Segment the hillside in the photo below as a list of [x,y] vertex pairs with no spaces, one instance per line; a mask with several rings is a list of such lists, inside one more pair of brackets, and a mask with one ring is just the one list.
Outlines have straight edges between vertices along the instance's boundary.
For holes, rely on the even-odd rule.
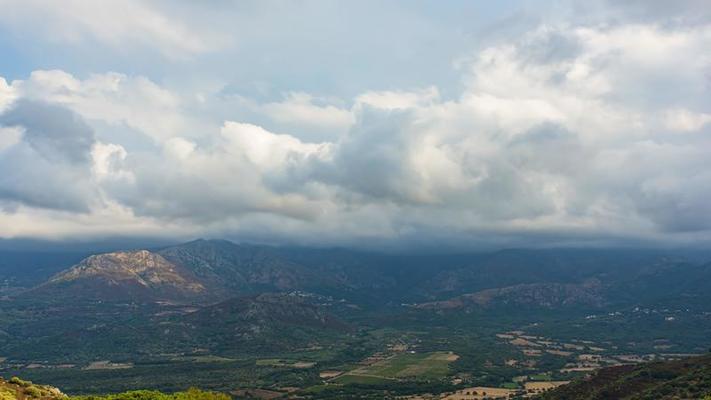
[[640,302],[670,301],[681,296],[689,296],[700,301],[707,297],[705,283],[711,275],[711,267],[686,263],[676,257],[667,257],[654,252],[559,250],[538,251],[528,250],[509,250],[483,254],[413,256],[375,254],[344,250],[286,248],[233,243],[223,240],[198,240],[156,250],[121,251],[90,256],[72,267],[57,274],[28,294],[34,299],[49,298],[82,299],[110,301],[204,300],[217,301],[252,294],[298,290],[342,298],[379,308],[389,304],[412,303],[428,303],[424,308],[460,308],[464,305],[519,305],[549,308],[576,305],[599,307],[604,304],[636,305]]
[[74,396],[67,396],[58,389],[54,387],[45,385],[40,385],[16,377],[6,380],[0,377],[0,400],[231,400],[230,396],[223,393],[204,391],[194,388],[188,390],[171,393],[164,393],[159,391],[147,390],[137,390],[119,393],[96,395]]
[[598,371],[588,378],[575,381],[545,394],[540,397],[541,400],[602,400],[607,399],[630,400],[700,399],[711,396],[711,355],[689,358],[674,361],[656,362],[638,365],[629,365],[606,368]]
[[531,284],[523,284],[500,288],[487,289],[473,293],[460,296],[447,300],[422,303],[415,306],[415,308],[433,310],[456,310],[472,308],[512,307],[533,307],[550,308],[573,307],[600,307],[604,304],[604,300],[599,291],[599,282],[593,281],[580,284],[541,283]]
[[[475,385],[507,385],[516,376],[554,371],[562,381],[573,377],[559,372],[580,363],[569,349],[553,349],[555,353],[539,353],[499,340],[497,335],[519,330],[573,346],[580,340],[592,341],[609,354],[698,353],[708,346],[711,318],[707,312],[710,266],[651,251],[597,250],[505,250],[487,254],[419,255],[375,254],[342,249],[295,248],[241,244],[218,240],[199,240],[158,249],[121,251],[90,256],[31,290],[19,289],[0,301],[0,354],[6,371],[55,384],[65,383],[57,376],[75,376],[93,362],[109,361],[139,367],[169,362],[174,368],[197,357],[208,360],[295,357],[297,361],[320,362],[332,369],[344,369],[390,348],[427,352],[452,350],[461,356],[450,371]],[[258,379],[253,369],[242,364],[224,369],[223,374],[246,374],[248,382],[284,380],[283,375],[317,382],[316,371],[289,371],[263,365]],[[92,376],[105,388],[130,389]],[[199,383],[218,378],[187,376]]]
[[67,397],[58,389],[54,387],[44,385],[40,385],[14,377],[8,380],[6,380],[0,377],[0,400],[53,400],[66,399]]
[[78,264],[54,276],[33,291],[33,295],[40,296],[44,294],[59,295],[64,299],[77,298],[86,298],[108,300],[164,299],[180,299],[200,296],[206,294],[206,287],[188,271],[168,261],[160,255],[144,250],[137,250],[94,255],[84,259]]
[[320,307],[309,302],[303,297],[297,294],[277,293],[267,293],[254,296],[235,298],[206,307],[185,316],[185,320],[204,326],[212,324],[239,324],[236,329],[244,329],[246,324],[262,324],[269,323],[290,324],[300,326],[308,326],[320,328],[343,328],[344,326]]
[[316,281],[317,277],[304,266],[292,261],[278,253],[275,248],[265,246],[241,245],[222,240],[197,240],[179,245],[161,249],[158,253],[167,260],[190,271],[214,290],[225,292],[249,292],[271,290],[286,290],[305,286],[310,282]]
[[276,293],[266,293],[254,296],[236,298],[203,308],[195,312],[176,318],[172,329],[174,333],[183,332],[191,334],[195,344],[223,354],[253,353],[259,351],[271,354],[277,351],[286,351],[315,344],[329,336],[347,332],[348,326],[319,306],[296,294]]

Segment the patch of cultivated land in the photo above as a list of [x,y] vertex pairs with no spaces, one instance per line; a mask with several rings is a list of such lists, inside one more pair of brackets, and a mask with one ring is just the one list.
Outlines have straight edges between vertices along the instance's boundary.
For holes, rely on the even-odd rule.
[[339,383],[358,381],[357,377],[362,377],[391,380],[406,378],[412,378],[435,379],[445,377],[449,372],[449,364],[459,358],[456,354],[449,352],[434,352],[430,353],[400,353],[376,362],[370,365],[364,366],[351,371],[335,379],[335,381]]
[[545,382],[525,382],[525,390],[529,393],[541,393],[558,387],[567,384],[571,381],[549,381]]
[[390,382],[394,380],[393,378],[388,378],[376,376],[368,375],[357,375],[345,374],[332,381],[339,384],[355,384],[374,385],[386,383]]
[[212,355],[202,355],[198,356],[184,356],[174,357],[170,360],[175,361],[182,361],[203,362],[228,362],[235,361],[234,359],[223,357]]
[[334,378],[342,374],[343,373],[342,371],[334,370],[325,370],[327,371],[322,371],[319,373],[319,377],[323,379],[329,379]]
[[304,369],[313,367],[316,363],[315,362],[297,361],[290,360],[272,359],[261,359],[256,361],[256,365],[261,366],[269,366],[276,367],[293,368]]
[[511,396],[519,392],[518,390],[490,387],[473,387],[460,390],[445,397],[441,400],[469,400],[492,399],[507,399]]
[[106,360],[102,361],[96,361],[91,363],[83,369],[89,370],[112,369],[126,369],[134,367],[132,363],[116,363]]

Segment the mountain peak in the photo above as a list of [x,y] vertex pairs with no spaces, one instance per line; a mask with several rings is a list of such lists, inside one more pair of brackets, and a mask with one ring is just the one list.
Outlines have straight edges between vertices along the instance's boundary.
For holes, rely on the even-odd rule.
[[54,276],[43,287],[80,285],[84,287],[94,287],[99,294],[101,286],[115,289],[125,288],[124,292],[131,297],[138,295],[156,296],[176,295],[181,297],[199,295],[205,292],[205,287],[188,271],[170,262],[160,255],[146,250],[135,250],[131,251],[121,251],[89,256],[76,265]]

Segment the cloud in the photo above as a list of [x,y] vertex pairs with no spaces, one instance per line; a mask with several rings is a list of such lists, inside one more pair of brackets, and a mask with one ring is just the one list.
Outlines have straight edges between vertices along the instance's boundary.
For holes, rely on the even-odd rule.
[[15,94],[14,90],[11,86],[7,84],[7,82],[4,78],[0,77],[0,112],[4,111],[15,99]]
[[682,108],[680,109],[671,109],[666,112],[665,121],[666,128],[673,131],[684,132],[697,132],[703,128],[707,124],[711,123],[711,114],[707,113],[698,113]]
[[0,179],[0,204],[13,208],[18,205],[79,212],[86,212],[95,197],[95,188],[90,180],[89,170],[91,163],[90,154],[94,139],[93,131],[75,114],[68,110],[59,106],[35,102],[23,99],[14,103],[12,107],[0,117],[0,125],[6,135],[10,132],[21,132],[15,138],[15,142],[0,154],[0,170],[4,171]]
[[394,109],[405,109],[423,106],[431,105],[439,100],[439,93],[436,87],[430,87],[425,89],[414,91],[372,91],[364,93],[358,96],[355,101],[357,107],[361,107],[365,105],[377,108],[389,110]]
[[347,131],[354,122],[353,114],[349,110],[341,108],[331,104],[318,104],[318,99],[306,93],[289,93],[282,102],[272,102],[261,105],[260,108],[266,115],[274,121],[287,126],[301,126],[305,125],[306,129],[315,129],[329,132],[333,135],[341,134]]
[[49,104],[30,101],[24,99],[15,103],[12,109],[4,114],[0,120],[3,125],[22,128],[23,134],[23,139],[37,154],[50,161],[63,162],[78,164],[87,162],[90,149],[94,141],[92,129],[70,111],[64,108]]
[[21,141],[23,132],[21,128],[17,127],[0,127],[0,152],[17,144]]
[[[5,205],[0,220],[31,220],[34,214],[47,228],[0,230],[0,236],[39,235],[43,232],[84,235],[101,231],[108,235],[143,230],[160,235],[159,225],[179,227],[174,235],[210,235],[319,243],[454,242],[464,245],[473,241],[508,244],[555,241],[646,240],[686,243],[711,240],[711,211],[706,200],[711,194],[711,171],[707,162],[711,141],[709,81],[711,60],[704,55],[711,44],[711,25],[667,25],[636,20],[626,24],[542,24],[511,39],[495,41],[456,63],[462,81],[455,96],[434,86],[380,90],[371,88],[341,99],[291,91],[279,99],[252,98],[244,94],[226,94],[218,84],[201,90],[176,89],[141,76],[112,73],[97,74],[81,79],[63,71],[36,71],[25,80],[0,81],[0,103],[7,100],[0,122],[9,139],[0,142],[0,167],[11,172],[0,179],[0,193]],[[131,135],[144,136],[150,145],[137,146]],[[65,222],[73,212],[81,216],[81,224]]]
[[111,72],[102,74],[94,74],[86,79],[81,80],[68,73],[58,70],[40,70],[32,72],[28,80],[11,82],[13,89],[23,98],[55,103],[69,108],[89,121],[99,121],[104,125],[124,126],[138,131],[155,141],[162,141],[189,131],[194,127],[191,121],[183,116],[181,100],[177,95],[159,86],[145,77],[129,77],[123,74]]
[[673,25],[704,25],[708,23],[708,19],[711,15],[707,3],[703,0],[683,0],[671,2],[662,0],[633,0],[624,2],[620,2],[612,0],[605,0],[601,5],[617,13],[621,13],[626,21],[632,20],[650,23],[656,23],[661,20]]
[[313,141],[334,140],[346,133],[355,121],[353,112],[337,99],[321,98],[302,92],[291,92],[283,94],[281,99],[261,102],[240,94],[232,94],[227,90],[223,89],[218,95],[220,104],[218,108],[224,109],[224,116],[231,118],[237,117],[265,125],[270,129],[277,131],[285,131],[304,140]]

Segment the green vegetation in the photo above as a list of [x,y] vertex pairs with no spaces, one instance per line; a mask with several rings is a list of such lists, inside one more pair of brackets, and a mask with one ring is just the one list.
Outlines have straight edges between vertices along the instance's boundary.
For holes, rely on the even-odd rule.
[[551,381],[552,379],[550,375],[551,374],[547,374],[543,373],[545,374],[538,374],[530,375],[529,378],[530,380],[535,381]]
[[21,379],[15,376],[12,377],[12,378],[6,381],[0,377],[0,400],[32,400],[36,399],[45,400],[53,400],[64,399],[66,396],[61,393],[58,389],[48,386],[35,384],[30,381]]
[[13,376],[9,381],[9,383],[20,386],[25,387],[27,387],[31,385],[33,383],[30,381],[25,381],[16,376]]
[[[711,266],[684,264],[670,258],[614,252],[556,251],[507,251],[486,255],[435,256],[381,256],[350,252],[256,247],[201,241],[156,251],[164,257],[192,271],[219,301],[145,301],[138,297],[120,301],[81,297],[82,288],[77,288],[77,297],[45,296],[31,290],[0,300],[0,373],[55,385],[71,395],[124,392],[137,388],[162,392],[125,392],[126,400],[143,400],[143,396],[175,396],[193,386],[221,393],[278,392],[313,398],[381,398],[385,395],[436,393],[477,386],[512,389],[525,380],[568,381],[587,372],[569,370],[587,353],[601,356],[615,364],[618,355],[667,357],[663,353],[700,353],[710,345],[711,317],[707,311],[711,296],[705,285],[711,277]],[[557,344],[526,348],[496,335],[519,330],[532,337],[546,337]],[[31,388],[19,392],[29,398],[43,393]],[[702,393],[698,382],[690,382],[690,392]],[[27,381],[15,380],[13,385],[24,388]],[[92,295],[105,295],[92,284]],[[566,307],[567,301],[588,306]],[[59,285],[54,293],[67,293]],[[580,285],[591,282],[589,290]]]
[[707,355],[675,361],[655,362],[638,365],[630,365],[606,368],[597,372],[592,379],[574,381],[570,384],[561,387],[542,396],[541,400],[591,400],[604,399],[645,400],[700,399],[707,397],[711,392],[711,355]]
[[165,393],[158,391],[144,390],[130,391],[116,394],[102,395],[74,396],[69,400],[232,400],[228,394],[200,390],[195,388],[190,388],[189,390],[175,393]]

